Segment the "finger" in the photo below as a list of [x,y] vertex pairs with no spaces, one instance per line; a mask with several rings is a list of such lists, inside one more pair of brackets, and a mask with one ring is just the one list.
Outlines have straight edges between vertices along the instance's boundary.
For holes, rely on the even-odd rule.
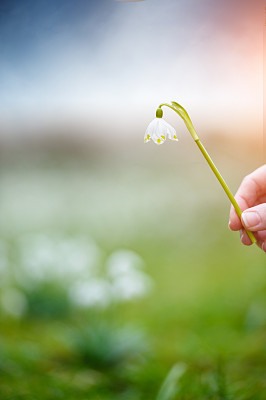
[[254,235],[256,236],[257,240],[262,241],[266,241],[266,230],[262,230],[264,231],[255,232]]
[[[256,241],[257,246],[261,248],[265,253],[266,251],[266,230],[264,231],[256,232],[255,234],[257,242]],[[240,238],[242,243],[247,246],[250,246],[252,243],[245,230],[241,228],[240,233]]]
[[[266,178],[265,180],[266,172],[266,164],[259,168],[244,178],[235,196],[235,198],[239,206],[242,211],[255,205],[257,200],[261,196],[266,193]],[[229,219],[229,228],[232,230],[241,230],[241,223],[233,206],[231,206],[230,214]]]
[[[241,229],[240,232],[240,237],[241,241],[244,245],[248,246],[252,245],[252,243],[245,230],[243,229]],[[263,238],[259,238],[259,236],[257,233],[256,242],[257,246],[261,248],[265,253],[266,251],[266,231],[264,231],[265,233],[263,236]]]
[[241,221],[244,227],[249,230],[252,231],[259,231],[266,230],[266,203],[264,203],[247,209],[242,213],[241,217]]
[[240,229],[240,239],[243,244],[248,246],[252,245],[252,243],[249,237],[244,229]]
[[[229,219],[229,229],[233,230],[234,231],[239,231],[243,226],[241,220],[238,216],[233,206],[234,205],[231,205]],[[242,197],[237,194],[236,194],[235,198],[241,210],[242,211],[243,211],[248,208],[248,205],[246,201]]]
[[238,193],[239,193],[248,201],[252,199],[252,197],[257,198],[262,195],[266,193],[266,164],[261,167],[257,169],[250,174],[245,177],[242,182],[239,188]]

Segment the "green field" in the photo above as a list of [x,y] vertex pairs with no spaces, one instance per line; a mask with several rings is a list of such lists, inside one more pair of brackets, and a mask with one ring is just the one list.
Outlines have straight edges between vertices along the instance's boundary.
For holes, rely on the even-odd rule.
[[[241,245],[238,234],[227,230],[229,203],[208,168],[193,149],[191,162],[183,156],[177,160],[167,144],[163,150],[154,147],[128,156],[117,154],[82,157],[42,156],[29,160],[24,156],[2,162],[0,176],[0,209],[1,251],[0,268],[1,290],[0,373],[0,400],[73,399],[156,400],[262,400],[266,398],[266,271],[265,254],[255,246],[248,248]],[[231,186],[236,190],[242,176],[257,165],[251,163],[240,170],[241,159],[232,165],[226,158],[219,162]]]

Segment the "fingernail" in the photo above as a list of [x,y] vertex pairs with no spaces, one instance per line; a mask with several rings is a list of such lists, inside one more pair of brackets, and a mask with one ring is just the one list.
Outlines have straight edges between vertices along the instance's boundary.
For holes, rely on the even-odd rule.
[[244,223],[247,228],[253,228],[260,224],[260,220],[261,222],[259,214],[255,211],[251,211],[253,212],[243,212],[242,217]]
[[242,242],[242,239],[244,235],[244,232],[241,228],[240,233],[240,239]]

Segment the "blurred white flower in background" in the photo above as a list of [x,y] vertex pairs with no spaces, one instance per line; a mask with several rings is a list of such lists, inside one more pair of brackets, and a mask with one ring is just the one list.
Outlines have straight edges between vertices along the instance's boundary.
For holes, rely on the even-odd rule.
[[106,263],[105,275],[100,278],[92,278],[88,280],[78,282],[71,287],[69,294],[71,301],[75,304],[84,307],[93,307],[95,306],[104,308],[114,303],[128,301],[147,295],[152,286],[152,281],[150,277],[141,270],[144,268],[144,261],[139,255],[132,251],[128,250],[119,250],[112,253],[107,260]]
[[35,308],[42,307],[44,313],[49,311],[51,301],[58,301],[58,308],[67,298],[74,307],[104,309],[114,304],[130,301],[147,295],[151,290],[153,283],[152,279],[144,272],[145,265],[143,260],[138,254],[131,250],[122,249],[115,251],[109,256],[104,264],[101,250],[93,240],[84,236],[67,236],[63,234],[29,234],[21,236],[12,242],[12,249],[13,255],[11,268],[6,269],[8,247],[5,243],[1,244],[3,261],[0,265],[0,275],[3,270],[2,293],[0,297],[0,303],[4,312],[16,317],[22,316],[26,311],[36,313]]
[[148,294],[152,287],[152,280],[146,273],[141,270],[144,268],[144,261],[139,255],[132,251],[128,250],[117,250],[108,259],[106,265],[108,277],[109,276],[112,283],[113,297],[115,301],[127,301],[137,297],[140,297]]
[[112,278],[116,278],[122,274],[128,274],[133,271],[144,268],[144,262],[142,258],[136,253],[130,250],[117,250],[111,254],[107,260],[106,265],[107,274]]
[[21,266],[29,279],[38,281],[56,279],[71,280],[75,277],[86,277],[91,275],[94,270],[98,267],[101,257],[101,252],[98,246],[92,240],[82,236],[72,237],[66,237],[54,234],[50,235],[39,234],[35,235],[26,235],[19,239],[19,254]]
[[152,282],[151,278],[147,276],[144,272],[137,271],[132,272],[128,274],[122,274],[114,279],[112,286],[113,290],[113,296],[115,300],[122,301],[126,301],[130,300],[134,298],[141,297],[147,295],[150,290],[152,286]]
[[69,292],[70,300],[75,304],[82,307],[89,307],[98,306],[104,308],[108,306],[112,302],[111,293],[111,287],[108,281],[101,279],[93,278],[87,281],[81,281],[76,283],[71,287]]

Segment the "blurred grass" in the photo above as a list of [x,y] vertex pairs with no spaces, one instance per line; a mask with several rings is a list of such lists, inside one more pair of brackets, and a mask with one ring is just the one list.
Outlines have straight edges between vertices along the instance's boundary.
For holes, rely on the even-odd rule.
[[[96,159],[60,158],[20,159],[2,162],[0,174],[1,197],[0,201],[1,261],[2,290],[9,284],[11,271],[15,271],[20,261],[16,248],[17,241],[29,234],[53,235],[55,231],[72,238],[83,235],[93,239],[102,251],[102,263],[114,251],[121,248],[132,249],[146,262],[146,271],[154,282],[154,290],[145,297],[128,302],[110,305],[107,309],[72,309],[61,287],[29,287],[24,290],[28,305],[27,312],[21,316],[9,315],[2,310],[0,341],[0,399],[7,399],[157,399],[169,400],[212,399],[262,400],[266,398],[266,338],[265,255],[256,247],[246,248],[239,243],[238,234],[227,229],[229,205],[227,199],[204,163],[192,149],[192,162],[186,160],[186,156],[179,152],[176,157],[167,145],[164,150],[142,151],[126,157],[116,154]],[[243,165],[240,160],[231,161],[220,159],[218,164],[234,191],[245,174],[256,167],[255,162]],[[175,365],[182,366],[182,373],[171,373]]]

